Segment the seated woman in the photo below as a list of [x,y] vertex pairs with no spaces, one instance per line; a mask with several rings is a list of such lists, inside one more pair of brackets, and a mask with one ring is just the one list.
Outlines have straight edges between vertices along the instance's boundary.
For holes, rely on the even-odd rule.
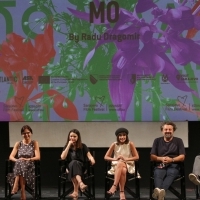
[[69,161],[68,169],[66,170],[68,174],[68,179],[72,181],[74,187],[74,191],[69,196],[70,198],[77,199],[78,197],[78,191],[79,187],[80,189],[83,193],[87,187],[88,186],[83,183],[82,178],[85,168],[85,162],[88,158],[92,165],[96,163],[88,148],[85,144],[81,142],[81,137],[80,133],[77,129],[73,129],[71,130],[70,130],[68,135],[66,144],[63,149],[63,151],[61,155],[61,159],[63,160],[67,158],[68,163]]
[[[108,161],[112,161],[111,168],[108,172],[108,174],[113,174],[114,176],[114,182],[112,186],[109,191],[107,191],[108,195],[113,196],[116,191],[119,183],[120,195],[120,200],[125,200],[126,198],[125,197],[124,188],[126,180],[126,173],[135,173],[135,168],[134,161],[139,159],[139,156],[137,151],[133,143],[129,141],[128,134],[129,133],[127,129],[123,128],[120,128],[116,130],[115,134],[117,138],[117,142],[112,143],[110,147],[106,153],[104,159]],[[110,156],[115,155],[112,157]]]
[[[16,142],[11,153],[8,159],[14,162],[15,162],[14,168],[13,169],[13,173],[9,174],[8,177],[8,182],[11,184],[12,188],[12,194],[16,194],[18,191],[20,187],[21,189],[21,200],[26,200],[25,188],[25,184],[30,187],[33,191],[33,195],[35,192],[35,168],[34,161],[36,160],[40,160],[40,153],[39,146],[37,141],[31,140],[31,136],[33,133],[31,127],[27,125],[24,125],[21,129],[22,141],[18,142]],[[18,155],[17,158],[15,158],[16,154]]]

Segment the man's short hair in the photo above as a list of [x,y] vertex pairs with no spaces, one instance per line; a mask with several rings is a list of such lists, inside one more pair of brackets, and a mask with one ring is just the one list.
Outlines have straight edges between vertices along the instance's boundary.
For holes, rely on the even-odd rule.
[[170,121],[164,121],[166,122],[162,122],[160,128],[162,132],[163,130],[163,126],[166,125],[171,125],[172,126],[174,131],[176,131],[177,127],[176,127],[175,123],[174,123]]

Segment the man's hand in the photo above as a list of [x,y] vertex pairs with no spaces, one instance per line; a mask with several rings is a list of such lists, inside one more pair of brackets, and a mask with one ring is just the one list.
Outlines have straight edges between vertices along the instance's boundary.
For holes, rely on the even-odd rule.
[[167,156],[165,157],[163,157],[163,163],[166,164],[171,163],[172,162],[172,158],[171,158]]

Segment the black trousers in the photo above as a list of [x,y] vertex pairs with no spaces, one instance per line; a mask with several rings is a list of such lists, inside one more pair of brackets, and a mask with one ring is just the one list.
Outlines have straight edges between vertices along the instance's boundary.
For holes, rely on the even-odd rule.
[[75,160],[73,160],[69,163],[68,168],[69,172],[68,175],[68,179],[70,180],[77,175],[80,175],[82,178],[84,169],[83,164],[83,163],[79,161]]

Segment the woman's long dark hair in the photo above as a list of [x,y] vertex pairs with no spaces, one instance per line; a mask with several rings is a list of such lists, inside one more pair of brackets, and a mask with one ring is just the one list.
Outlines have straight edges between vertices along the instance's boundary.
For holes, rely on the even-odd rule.
[[76,134],[78,137],[78,139],[76,143],[76,148],[82,149],[82,144],[80,132],[76,129],[73,129],[69,131],[66,146],[69,142],[69,137],[71,132],[72,134],[72,132]]

